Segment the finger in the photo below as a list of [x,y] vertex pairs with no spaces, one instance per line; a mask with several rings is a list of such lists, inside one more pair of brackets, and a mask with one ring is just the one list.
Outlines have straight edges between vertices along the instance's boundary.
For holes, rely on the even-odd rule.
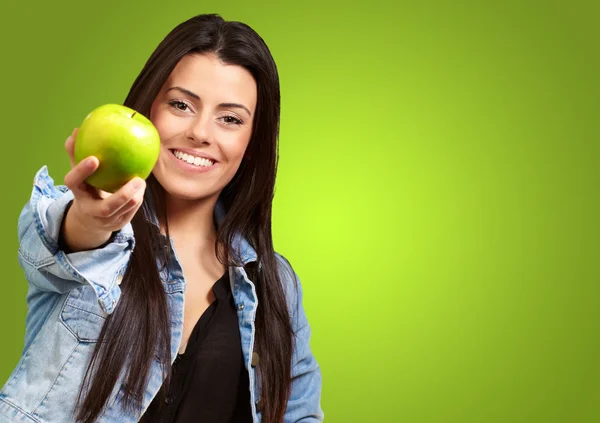
[[99,198],[104,199],[109,197],[112,196],[112,193],[98,189],[95,189],[96,193],[97,193]]
[[65,148],[69,156],[71,167],[74,167],[76,164],[74,158],[74,148],[76,136],[78,132],[78,128],[75,128],[72,133],[67,139],[65,143]]
[[72,136],[69,136],[66,141],[65,144],[65,150],[67,151],[69,158],[71,166],[72,169],[75,165],[73,154],[74,146],[74,140]]
[[120,210],[128,204],[128,202],[134,198],[138,191],[142,191],[145,186],[145,181],[138,177],[134,178],[109,197],[103,200],[103,204],[99,214],[100,217],[110,217],[115,215]]
[[124,224],[131,222],[132,219],[139,209],[139,205],[141,205],[141,201],[139,204],[132,208],[126,213],[122,215],[119,219],[121,223],[126,223]]
[[79,188],[83,194],[89,198],[96,200],[101,200],[105,197],[101,194],[106,193],[92,186],[86,182],[84,181],[79,187]]
[[89,185],[85,183],[85,179],[95,172],[99,165],[99,161],[95,156],[90,156],[83,160],[69,171],[65,176],[64,181],[66,186],[74,193],[75,197],[84,196],[91,194]]
[[143,202],[144,197],[145,189],[139,189],[135,194],[133,198],[128,201],[125,205],[118,210],[118,214],[122,217],[119,218],[123,219],[123,216],[129,215],[131,211],[135,211],[140,207]]

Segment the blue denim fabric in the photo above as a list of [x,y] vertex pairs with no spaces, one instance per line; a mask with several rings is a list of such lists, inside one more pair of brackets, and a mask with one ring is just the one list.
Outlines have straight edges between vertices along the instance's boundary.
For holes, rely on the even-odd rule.
[[[60,226],[67,206],[73,198],[73,193],[64,186],[55,186],[44,165],[36,174],[31,198],[23,209],[18,221],[19,248],[18,259],[28,281],[26,331],[22,355],[16,367],[0,392],[0,423],[9,422],[67,423],[74,422],[73,407],[90,358],[107,315],[113,312],[120,298],[120,283],[135,244],[133,228],[129,223],[113,237],[110,243],[97,250],[67,253],[59,249],[58,240]],[[302,289],[296,274],[283,256],[276,254],[294,330],[296,334],[292,362],[292,389],[284,421],[311,423],[323,421],[323,414],[320,403],[322,381],[320,369],[310,349],[310,329],[302,304]],[[237,308],[244,360],[249,373],[251,405],[254,422],[261,422],[261,413],[256,405],[260,398],[260,385],[251,362],[255,336],[255,315],[258,304],[255,286],[243,267],[229,266],[229,272],[232,290]],[[179,259],[171,242],[176,259],[160,274],[170,307],[171,351],[174,360],[179,349],[182,335],[185,282]],[[163,381],[158,359],[151,366],[149,382],[143,398],[143,411],[135,415],[122,409],[123,375],[116,385],[99,422],[110,423],[137,422],[161,387]],[[245,239],[238,237],[233,246],[243,265],[257,259],[256,252]],[[218,203],[215,212],[217,224],[222,221],[223,211]],[[148,219],[157,224],[156,218]]]

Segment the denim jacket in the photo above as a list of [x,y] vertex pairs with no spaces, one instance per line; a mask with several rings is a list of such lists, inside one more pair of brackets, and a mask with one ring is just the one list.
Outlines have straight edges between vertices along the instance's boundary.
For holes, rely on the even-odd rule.
[[[18,222],[19,247],[18,259],[28,282],[26,328],[24,346],[20,360],[0,392],[0,422],[74,423],[74,404],[90,358],[107,315],[113,312],[118,303],[121,291],[119,286],[135,243],[132,225],[128,224],[114,235],[109,243],[95,250],[67,253],[58,248],[59,231],[66,208],[73,198],[72,192],[65,186],[55,186],[44,165],[36,174],[31,198],[21,212]],[[314,423],[324,420],[320,403],[321,387],[321,372],[309,346],[310,329],[302,304],[302,291],[297,276],[283,256],[276,254],[295,336],[292,363],[292,386],[284,422]],[[232,291],[237,309],[244,361],[249,374],[249,385],[253,422],[260,422],[260,385],[252,358],[255,335],[255,317],[258,304],[254,282],[250,280],[243,266],[229,266],[229,273]],[[172,359],[176,357],[182,339],[185,281],[180,263],[175,252],[175,259],[160,273],[170,309],[171,344]],[[161,387],[163,380],[158,358],[151,365],[148,385],[144,393],[141,413],[133,415],[123,408],[124,380],[121,375],[98,422],[121,423],[137,422]],[[233,247],[244,265],[257,259],[257,253],[244,238],[237,237]],[[223,212],[218,203],[214,213],[218,225],[222,219]]]

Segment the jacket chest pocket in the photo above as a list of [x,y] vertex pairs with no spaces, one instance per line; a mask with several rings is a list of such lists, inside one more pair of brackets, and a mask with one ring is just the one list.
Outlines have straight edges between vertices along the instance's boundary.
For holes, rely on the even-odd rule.
[[82,285],[81,287],[71,290],[62,308],[60,316],[61,321],[72,334],[81,342],[97,342],[101,331],[106,319],[106,315],[99,305],[98,300],[94,291],[90,286]]

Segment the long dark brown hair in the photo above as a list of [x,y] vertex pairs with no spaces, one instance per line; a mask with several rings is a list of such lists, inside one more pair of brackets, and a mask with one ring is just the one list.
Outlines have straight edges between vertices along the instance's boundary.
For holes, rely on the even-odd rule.
[[[283,421],[291,384],[292,331],[287,304],[273,247],[271,227],[272,204],[277,166],[280,107],[279,79],[275,63],[263,39],[246,24],[226,20],[215,14],[195,16],[174,28],[159,45],[148,60],[132,86],[124,104],[148,117],[153,101],[180,59],[189,54],[215,53],[224,64],[238,65],[249,71],[256,81],[258,94],[252,134],[247,151],[249,159],[243,160],[235,176],[219,195],[227,213],[218,228],[217,255],[223,265],[242,266],[231,248],[234,237],[240,235],[246,238],[257,252],[259,266],[253,266],[252,277],[256,285],[257,297],[255,349],[261,358],[257,373],[260,384],[262,422],[277,423]],[[89,364],[77,401],[78,408],[77,421],[91,423],[100,416],[122,373],[124,392],[123,401],[125,409],[141,411],[143,394],[149,378],[149,370],[156,354],[162,362],[164,386],[169,386],[171,377],[170,319],[166,295],[159,275],[160,267],[148,264],[157,262],[161,249],[157,249],[158,235],[146,217],[151,212],[166,218],[164,203],[160,201],[162,188],[151,174],[146,183],[157,206],[150,210],[150,201],[145,201],[132,220],[135,237],[135,246],[121,284],[121,296],[115,311],[107,317]],[[163,262],[172,256],[168,251]]]

